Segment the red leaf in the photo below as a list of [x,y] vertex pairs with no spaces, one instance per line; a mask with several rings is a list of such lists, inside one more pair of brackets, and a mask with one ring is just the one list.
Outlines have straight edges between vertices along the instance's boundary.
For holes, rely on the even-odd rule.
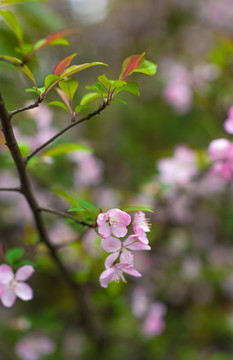
[[77,54],[78,53],[75,53],[65,58],[59,62],[56,66],[54,71],[54,75],[58,75],[57,76],[61,74],[70,64],[72,60]]
[[[139,65],[140,61],[143,57],[145,55],[145,51],[144,53],[135,56],[128,62],[122,75],[120,78],[120,80],[123,80],[133,72]],[[126,60],[127,62],[127,59]]]
[[61,30],[60,30],[47,36],[44,40],[45,40],[43,44],[39,47],[41,49],[47,46],[52,42],[57,39],[64,37],[73,33],[77,31],[77,29],[63,29]]

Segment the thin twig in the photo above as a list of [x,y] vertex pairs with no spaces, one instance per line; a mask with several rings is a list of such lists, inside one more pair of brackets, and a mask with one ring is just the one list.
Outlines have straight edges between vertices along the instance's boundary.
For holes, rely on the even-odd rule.
[[81,225],[91,227],[89,228],[93,228],[97,226],[96,224],[92,225],[93,224],[89,224],[83,221],[81,221],[77,219],[73,216],[64,212],[59,211],[54,209],[48,208],[39,208],[39,211],[47,212],[50,213],[64,217],[70,218],[71,219],[75,222]]
[[0,191],[5,191],[14,192],[18,192],[22,193],[22,190],[19,188],[0,188]]
[[30,154],[26,157],[26,163],[35,155],[59,137],[64,133],[73,127],[85,121],[90,119],[96,115],[101,113],[109,104],[109,101],[106,101],[96,110],[90,114],[77,121],[73,122],[66,127],[40,146],[36,149]]
[[37,99],[34,103],[24,107],[20,108],[16,110],[11,111],[9,114],[11,118],[16,114],[24,111],[32,109],[38,107],[40,103],[41,103],[43,99],[39,98],[40,99]]

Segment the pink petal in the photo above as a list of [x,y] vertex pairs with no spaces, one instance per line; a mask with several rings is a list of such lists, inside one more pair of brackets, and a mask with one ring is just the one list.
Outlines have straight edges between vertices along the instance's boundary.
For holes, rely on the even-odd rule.
[[135,235],[130,235],[128,238],[123,241],[123,246],[125,247],[127,246],[128,248],[128,245],[133,243],[138,240],[138,236],[134,234]]
[[120,256],[120,263],[126,263],[131,267],[133,267],[134,263],[134,255],[129,251],[125,249],[124,248]]
[[99,278],[100,284],[102,287],[106,288],[108,287],[108,283],[112,281],[114,276],[115,271],[114,267],[103,271],[100,276]]
[[18,281],[24,281],[28,279],[33,273],[35,271],[33,267],[30,265],[26,265],[21,267],[16,271],[16,274],[15,279]]
[[131,222],[131,218],[130,215],[125,212],[120,210],[121,209],[112,209],[108,211],[107,210],[108,217],[112,218],[118,223],[124,226],[128,226]]
[[232,134],[233,134],[233,118],[229,118],[225,120],[224,124],[224,128],[227,133]]
[[101,245],[106,252],[112,252],[120,250],[121,246],[122,246],[122,242],[118,239],[111,236],[109,237],[101,240]]
[[143,275],[136,270],[132,268],[125,268],[124,271],[125,272],[133,276],[137,277],[141,277]]
[[127,229],[124,225],[116,224],[115,224],[111,227],[113,235],[117,236],[118,237],[124,237],[126,235],[128,230]]
[[106,270],[107,269],[109,269],[113,264],[115,262],[119,255],[119,252],[115,252],[111,254],[106,258],[105,263]]
[[135,234],[138,236],[138,240],[142,243],[144,244],[148,244],[149,243],[149,239],[148,241],[147,236],[145,232],[139,227],[135,224],[134,227]]
[[12,281],[14,277],[14,275],[13,271],[11,267],[5,264],[4,264],[0,266],[0,281],[1,283],[6,284],[10,283],[11,279]]
[[17,296],[21,299],[25,301],[31,300],[33,297],[33,291],[31,287],[27,284],[23,282],[19,282],[15,288],[15,292]]
[[6,291],[9,287],[7,284],[4,284],[0,283],[0,297],[2,297],[2,296]]
[[111,229],[108,223],[106,221],[103,225],[99,225],[98,227],[98,231],[99,235],[103,238],[106,238],[110,236],[111,234]]
[[97,224],[100,226],[104,225],[107,220],[108,216],[107,213],[100,213],[97,218]]
[[14,291],[12,290],[14,289],[9,288],[8,289],[1,297],[2,304],[6,307],[11,307],[14,303],[16,299],[16,295]]
[[147,250],[151,250],[151,247],[148,245],[144,243],[139,242],[135,242],[127,246],[127,248],[134,251]]

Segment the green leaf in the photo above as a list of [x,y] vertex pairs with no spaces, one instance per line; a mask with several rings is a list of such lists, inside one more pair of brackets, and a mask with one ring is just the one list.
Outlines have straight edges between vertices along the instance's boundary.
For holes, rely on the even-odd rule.
[[127,83],[126,81],[118,80],[110,80],[110,84],[111,84],[110,90],[112,90],[114,88],[120,88],[127,84]]
[[155,75],[157,69],[157,65],[150,61],[143,59],[139,66],[132,72],[137,72],[152,76]]
[[8,10],[0,10],[0,14],[4,19],[12,30],[18,39],[21,44],[23,41],[23,31],[21,26],[18,22],[14,14]]
[[78,206],[73,206],[67,211],[87,211],[95,214],[96,216],[99,212],[99,209],[92,204],[84,200],[80,199],[75,199],[76,203],[78,203]]
[[109,92],[111,85],[111,84],[110,80],[107,78],[105,74],[101,75],[98,77],[99,82],[103,84]]
[[126,105],[127,105],[127,103],[121,99],[111,99],[111,102],[117,102],[122,103]]
[[78,81],[73,77],[70,78],[59,82],[59,86],[68,97],[70,100],[72,102],[74,95],[79,85]]
[[93,62],[91,63],[86,63],[78,65],[73,65],[69,67],[65,70],[63,72],[61,75],[62,78],[70,76],[75,73],[85,69],[93,66],[100,65],[108,66],[108,65],[101,62]]
[[154,212],[151,208],[146,205],[139,205],[135,206],[127,206],[121,207],[121,210],[126,212],[128,213],[142,211],[146,211],[154,213]]
[[91,92],[93,93],[89,93],[85,95],[84,95],[80,102],[80,105],[85,105],[91,101],[97,98],[102,97],[100,94],[101,93]]
[[54,75],[55,74],[50,74],[46,76],[45,81],[45,90],[48,90],[51,86],[55,84],[61,79],[60,76]]
[[97,82],[91,86],[86,86],[84,87],[88,90],[92,90],[96,91],[102,95],[103,97],[104,93],[104,89],[102,84],[98,82]]
[[30,148],[28,144],[24,142],[19,142],[21,143],[18,143],[20,151],[22,156],[25,157],[30,153]]
[[31,52],[32,52],[34,47],[33,44],[30,44],[22,43],[17,47],[15,49],[16,51],[25,57],[25,56]]
[[60,144],[52,148],[51,148],[44,152],[43,157],[46,156],[53,157],[63,155],[70,152],[77,151],[84,151],[90,153],[92,152],[92,149],[88,147],[81,144],[75,143],[62,143],[64,144]]
[[87,105],[77,105],[75,108],[74,112],[75,114],[84,109],[90,107]]
[[10,265],[14,265],[14,263],[20,259],[23,255],[25,251],[23,248],[19,247],[15,247],[10,249],[6,252],[6,257],[7,261]]
[[34,77],[32,73],[26,65],[24,65],[22,61],[16,58],[11,56],[1,55],[0,57],[0,61],[1,59],[5,59],[9,61],[10,63],[19,67],[33,82],[36,88],[37,88],[37,86]]
[[66,200],[70,205],[76,205],[76,201],[73,195],[70,194],[64,190],[59,188],[52,188],[51,190],[52,192]]
[[54,101],[46,104],[49,106],[56,106],[62,108],[69,113],[69,109],[68,108],[63,102],[59,101]]
[[136,96],[139,96],[140,95],[139,90],[139,84],[135,82],[131,81],[127,81],[122,87],[117,88],[114,92],[114,94],[116,94],[121,91],[127,91],[131,93]]

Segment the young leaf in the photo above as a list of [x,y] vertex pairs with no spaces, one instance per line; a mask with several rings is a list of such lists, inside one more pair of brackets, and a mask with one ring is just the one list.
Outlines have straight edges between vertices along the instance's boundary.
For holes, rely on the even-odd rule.
[[10,265],[14,265],[14,263],[18,261],[23,255],[25,251],[24,250],[23,248],[19,247],[15,247],[10,249],[6,252],[6,257],[7,261]]
[[117,102],[122,103],[126,105],[127,103],[121,99],[111,99],[111,102]]
[[92,204],[84,200],[80,199],[75,199],[75,200],[78,205],[73,206],[67,211],[87,211],[91,213],[92,214],[94,213],[96,216],[99,212],[99,209]]
[[80,105],[85,105],[91,101],[99,97],[101,97],[100,93],[94,92],[90,93],[89,93],[85,95],[84,95],[80,102]]
[[70,64],[72,60],[77,54],[78,53],[75,53],[65,58],[59,62],[56,66],[54,71],[54,75],[60,75]]
[[110,80],[107,78],[105,74],[101,75],[98,77],[99,82],[103,84],[109,92],[111,85],[111,84]]
[[78,65],[74,65],[68,68],[61,73],[61,76],[62,78],[70,76],[75,73],[85,69],[93,66],[100,65],[108,66],[108,65],[101,62],[94,62],[90,63],[86,63]]
[[23,31],[21,26],[18,22],[14,14],[8,10],[0,10],[0,14],[4,19],[10,27],[18,39],[21,44],[23,41]]
[[60,76],[54,75],[55,74],[50,74],[46,76],[45,81],[45,90],[48,90],[51,86],[56,84],[60,80]]
[[69,109],[68,108],[63,102],[59,101],[54,101],[46,104],[49,106],[56,106],[62,108],[69,113]]
[[157,69],[157,65],[150,61],[143,59],[142,60],[139,65],[134,71],[135,72],[141,73],[152,76],[155,75]]
[[84,151],[90,153],[92,152],[92,149],[84,145],[76,143],[64,143],[53,147],[44,152],[42,156],[44,157],[45,156],[53,157],[66,154],[66,153],[76,151]]
[[70,78],[59,82],[59,86],[62,90],[67,96],[71,102],[72,102],[74,95],[79,85],[78,81],[73,77]]
[[9,61],[9,63],[10,63],[19,67],[33,82],[37,90],[37,86],[34,77],[32,73],[26,65],[20,60],[16,58],[11,56],[1,55],[0,57],[0,61],[1,59],[5,59]]
[[84,105],[77,105],[75,108],[74,113],[76,114],[82,110],[89,107],[90,106]]
[[117,88],[114,90],[114,94],[118,94],[116,93],[123,91],[127,91],[131,93],[136,96],[139,96],[140,95],[139,90],[139,84],[135,82],[131,81],[128,81],[124,83],[126,84],[122,86]]
[[93,90],[98,92],[99,93],[103,96],[104,94],[104,89],[102,84],[98,82],[97,82],[91,86],[85,86],[85,89],[89,90]]
[[123,63],[123,65],[122,72],[120,76],[120,80],[124,80],[127,77],[139,66],[140,60],[144,57],[145,53],[144,51],[144,53],[137,55],[131,56],[125,59]]
[[149,207],[145,205],[138,205],[136,206],[132,205],[134,206],[129,206],[121,207],[121,210],[126,212],[128,213],[142,211],[146,211],[154,213],[154,211]]
[[71,205],[76,205],[76,201],[73,195],[69,194],[69,193],[62,189],[56,188],[52,188],[51,191],[57,195],[64,199]]

